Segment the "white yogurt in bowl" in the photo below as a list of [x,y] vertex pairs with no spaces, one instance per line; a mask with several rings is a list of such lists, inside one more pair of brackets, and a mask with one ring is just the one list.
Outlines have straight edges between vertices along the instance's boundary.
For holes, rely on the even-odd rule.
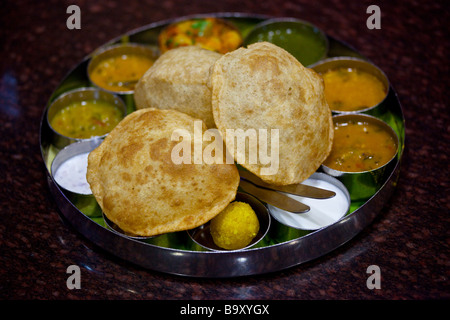
[[91,195],[92,192],[86,178],[89,153],[97,147],[101,143],[102,139],[92,140],[79,142],[68,145],[58,153],[52,163],[51,169],[52,175],[56,183],[65,190],[75,193],[85,195]]
[[90,187],[86,179],[87,167],[89,152],[80,154],[68,159],[60,165],[54,174],[54,179],[59,185],[67,190],[71,191],[75,193],[84,194],[91,194]]
[[310,210],[306,213],[298,214],[289,212],[270,205],[268,205],[269,213],[279,222],[290,227],[303,230],[316,230],[335,223],[345,216],[349,210],[350,206],[350,196],[345,186],[338,180],[324,173],[315,173],[301,184],[303,184],[333,191],[337,194],[333,197],[328,199],[316,199],[303,197],[295,195],[287,194],[286,195],[309,206]]

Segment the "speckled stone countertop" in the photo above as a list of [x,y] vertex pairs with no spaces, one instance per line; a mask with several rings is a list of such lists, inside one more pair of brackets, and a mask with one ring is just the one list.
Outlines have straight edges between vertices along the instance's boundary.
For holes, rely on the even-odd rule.
[[[447,4],[443,1],[250,1],[244,0],[203,1],[191,0],[188,5],[178,0],[148,1],[7,1],[0,4],[0,44],[2,55],[0,66],[0,220],[0,299],[190,299],[197,300],[220,299],[393,299],[450,299],[449,273],[449,130],[448,93],[449,75],[448,60],[449,44],[448,23],[450,16]],[[39,145],[40,119],[50,95],[69,70],[100,45],[128,31],[153,22],[191,14],[213,12],[239,12],[294,17],[311,21],[330,35],[350,44],[384,70],[399,95],[406,121],[406,148],[396,191],[373,223],[348,242],[332,252],[310,262],[274,273],[233,279],[196,279],[165,274],[144,269],[106,253],[61,220],[58,209],[49,191]],[[81,30],[70,30],[66,27],[67,7],[75,3],[81,8]],[[373,3],[381,8],[381,29],[368,30],[366,8]],[[81,269],[81,289],[68,290],[66,268],[77,264]],[[381,288],[370,290],[366,284],[369,265],[379,265],[381,273]]]

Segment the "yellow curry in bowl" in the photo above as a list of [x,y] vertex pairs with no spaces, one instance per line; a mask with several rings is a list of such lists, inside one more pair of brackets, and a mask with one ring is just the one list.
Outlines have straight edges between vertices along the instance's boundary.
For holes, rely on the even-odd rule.
[[398,143],[394,133],[387,130],[387,126],[380,120],[367,116],[357,115],[354,117],[350,116],[342,117],[335,117],[334,126],[334,138],[332,150],[330,154],[323,164],[327,167],[337,171],[346,172],[364,172],[374,170],[383,166],[392,160],[397,153]]
[[92,71],[90,75],[92,82],[101,87],[108,90],[120,92],[123,91],[134,90],[136,84],[143,75],[152,65],[154,61],[143,55],[133,54],[129,54],[125,55],[119,55],[105,59],[99,63]]
[[323,78],[325,86],[325,96],[332,111],[356,111],[369,108],[376,105],[382,101],[386,95],[387,90],[382,82],[378,78],[371,74],[354,68],[340,68],[338,69],[330,70],[323,74]]
[[126,106],[121,98],[115,95],[106,91],[89,87],[84,88],[80,88],[64,93],[54,100],[48,109],[47,116],[47,122],[49,126],[54,133],[54,144],[61,148],[69,144],[78,140],[88,139],[105,136],[126,116]]
[[89,139],[96,136],[102,136],[108,133],[121,121],[124,116],[123,111],[121,110],[115,105],[106,101],[98,100],[87,100],[83,101],[77,101],[69,104],[57,112],[50,121],[50,124],[53,129],[64,136],[77,139]]
[[367,72],[354,68],[338,68],[327,71],[323,75],[326,100],[330,107],[334,111],[357,111],[369,108],[378,104],[385,98],[387,91],[383,83],[375,76]]
[[389,80],[382,70],[372,63],[365,60],[353,57],[347,57],[346,56],[329,58],[321,61],[310,67],[315,71],[322,76],[324,83],[324,92],[326,100],[334,114],[345,114],[366,113],[374,115],[382,113],[384,108],[384,102],[388,95],[390,88]]
[[88,66],[88,75],[91,82],[96,86],[100,88],[114,93],[123,94],[132,94],[138,81],[153,64],[158,56],[157,52],[152,47],[131,43],[121,44],[107,47],[97,54],[93,56]]

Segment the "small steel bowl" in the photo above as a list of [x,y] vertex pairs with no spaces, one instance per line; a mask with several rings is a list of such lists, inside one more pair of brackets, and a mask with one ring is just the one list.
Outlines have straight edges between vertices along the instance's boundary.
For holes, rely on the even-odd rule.
[[105,87],[100,84],[98,84],[92,79],[91,75],[93,71],[98,65],[100,63],[106,59],[119,56],[126,55],[134,54],[144,56],[149,58],[150,60],[154,61],[160,56],[159,51],[156,47],[139,44],[131,43],[125,44],[117,44],[105,47],[104,47],[93,53],[87,67],[87,74],[90,81],[93,85],[101,89],[114,94],[125,95],[129,95],[134,93],[134,89],[128,89],[124,88],[124,90],[112,90],[108,87]]
[[213,251],[224,251],[228,252],[233,251],[239,251],[251,248],[256,246],[266,235],[269,230],[271,223],[271,217],[268,210],[264,204],[253,196],[249,194],[241,192],[237,192],[235,201],[239,201],[247,203],[252,207],[258,218],[260,226],[258,233],[249,245],[243,248],[235,250],[229,250],[218,247],[214,242],[210,232],[210,222],[208,222],[203,225],[193,229],[187,231],[191,239],[202,248]]
[[385,97],[378,103],[369,107],[354,111],[346,111],[332,110],[333,114],[345,114],[364,113],[376,116],[383,114],[386,110],[386,105],[384,102],[388,96],[390,85],[388,78],[380,68],[365,60],[352,57],[334,57],[336,58],[331,58],[320,61],[310,66],[310,68],[320,74],[323,74],[330,70],[342,68],[351,68],[363,71],[374,76],[379,79],[385,88]]
[[328,55],[329,43],[328,38],[324,32],[314,25],[308,22],[292,18],[275,18],[264,21],[258,24],[248,33],[244,39],[244,46],[261,41],[267,41],[276,45],[284,49],[290,53],[305,66],[313,64],[320,60],[324,59]]
[[375,124],[385,129],[392,137],[397,146],[397,150],[390,160],[383,165],[375,169],[367,171],[354,172],[342,171],[330,168],[322,163],[321,168],[325,173],[335,177],[343,183],[349,191],[351,200],[357,201],[362,200],[367,200],[377,192],[382,186],[384,184],[397,160],[399,143],[399,139],[397,134],[392,127],[385,122],[373,116],[365,114],[342,114],[333,116],[334,123],[347,121],[350,120],[356,120],[363,121]]
[[[87,183],[85,175],[81,176],[74,176],[78,173],[71,171],[70,174],[75,178],[79,180],[83,185],[87,186],[86,191],[80,191],[81,189],[77,188],[73,188],[63,182],[58,180],[58,176],[57,172],[62,166],[67,161],[79,155],[88,154],[93,150],[99,146],[103,140],[99,138],[79,142],[71,144],[59,151],[53,160],[51,166],[51,173],[53,178],[58,185],[65,191],[73,194],[88,195],[93,195]],[[87,157],[85,165],[87,169]]]
[[[213,50],[219,53],[224,54],[239,48],[242,44],[242,35],[240,30],[230,21],[221,18],[209,16],[203,16],[205,17],[181,18],[164,27],[158,36],[158,45],[159,49],[162,53],[180,46],[189,45],[195,45],[209,50]],[[217,48],[211,47],[208,40],[211,36],[215,37],[219,37],[223,35],[230,36],[229,31],[234,32],[235,37],[234,42],[225,41],[221,41],[221,47]],[[184,40],[182,43],[177,44],[175,39],[179,37]],[[219,34],[216,32],[220,30]]]
[[83,139],[65,136],[54,129],[51,125],[51,121],[58,111],[59,111],[71,103],[89,100],[101,100],[113,104],[123,111],[123,117],[125,117],[127,113],[127,107],[121,98],[113,94],[94,88],[80,88],[62,94],[55,100],[50,105],[47,112],[47,123],[53,133],[52,144],[56,147],[60,149],[72,143],[87,140],[102,138],[104,138],[107,134],[100,136],[93,137],[88,139]]
[[[281,224],[301,231],[294,233],[297,235],[302,234],[304,230],[312,231],[324,228],[339,221],[349,212],[350,206],[350,195],[344,184],[337,179],[331,176],[321,172],[316,172],[308,178],[302,184],[308,185],[334,191],[336,195],[328,199],[318,199],[289,195],[288,196],[305,204],[311,208],[309,212],[298,214],[292,213],[268,204],[269,211],[275,220]],[[276,228],[277,232],[271,235],[281,241],[288,241],[290,234],[285,230],[279,232],[280,228]]]

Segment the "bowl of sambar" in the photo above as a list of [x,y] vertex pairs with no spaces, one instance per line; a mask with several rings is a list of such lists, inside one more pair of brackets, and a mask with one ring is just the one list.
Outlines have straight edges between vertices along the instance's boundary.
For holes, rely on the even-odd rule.
[[356,200],[367,199],[374,195],[384,183],[386,179],[385,172],[389,172],[388,168],[394,163],[397,157],[399,145],[399,139],[395,131],[385,122],[375,117],[364,114],[345,114],[333,116],[334,130],[334,137],[332,150],[327,158],[322,165],[322,170],[328,174],[337,178],[346,186],[350,193],[352,200]]
[[118,44],[105,47],[94,53],[88,65],[87,71],[90,81],[97,87],[115,94],[133,94],[135,86],[139,80],[152,65],[159,56],[157,48],[140,44],[130,43]]
[[368,61],[352,57],[336,57],[323,60],[311,66],[312,69],[321,75],[324,81],[324,91],[327,102],[334,114],[355,113],[367,113],[375,116],[383,112],[384,101],[388,94],[390,85],[387,77],[382,70]]

